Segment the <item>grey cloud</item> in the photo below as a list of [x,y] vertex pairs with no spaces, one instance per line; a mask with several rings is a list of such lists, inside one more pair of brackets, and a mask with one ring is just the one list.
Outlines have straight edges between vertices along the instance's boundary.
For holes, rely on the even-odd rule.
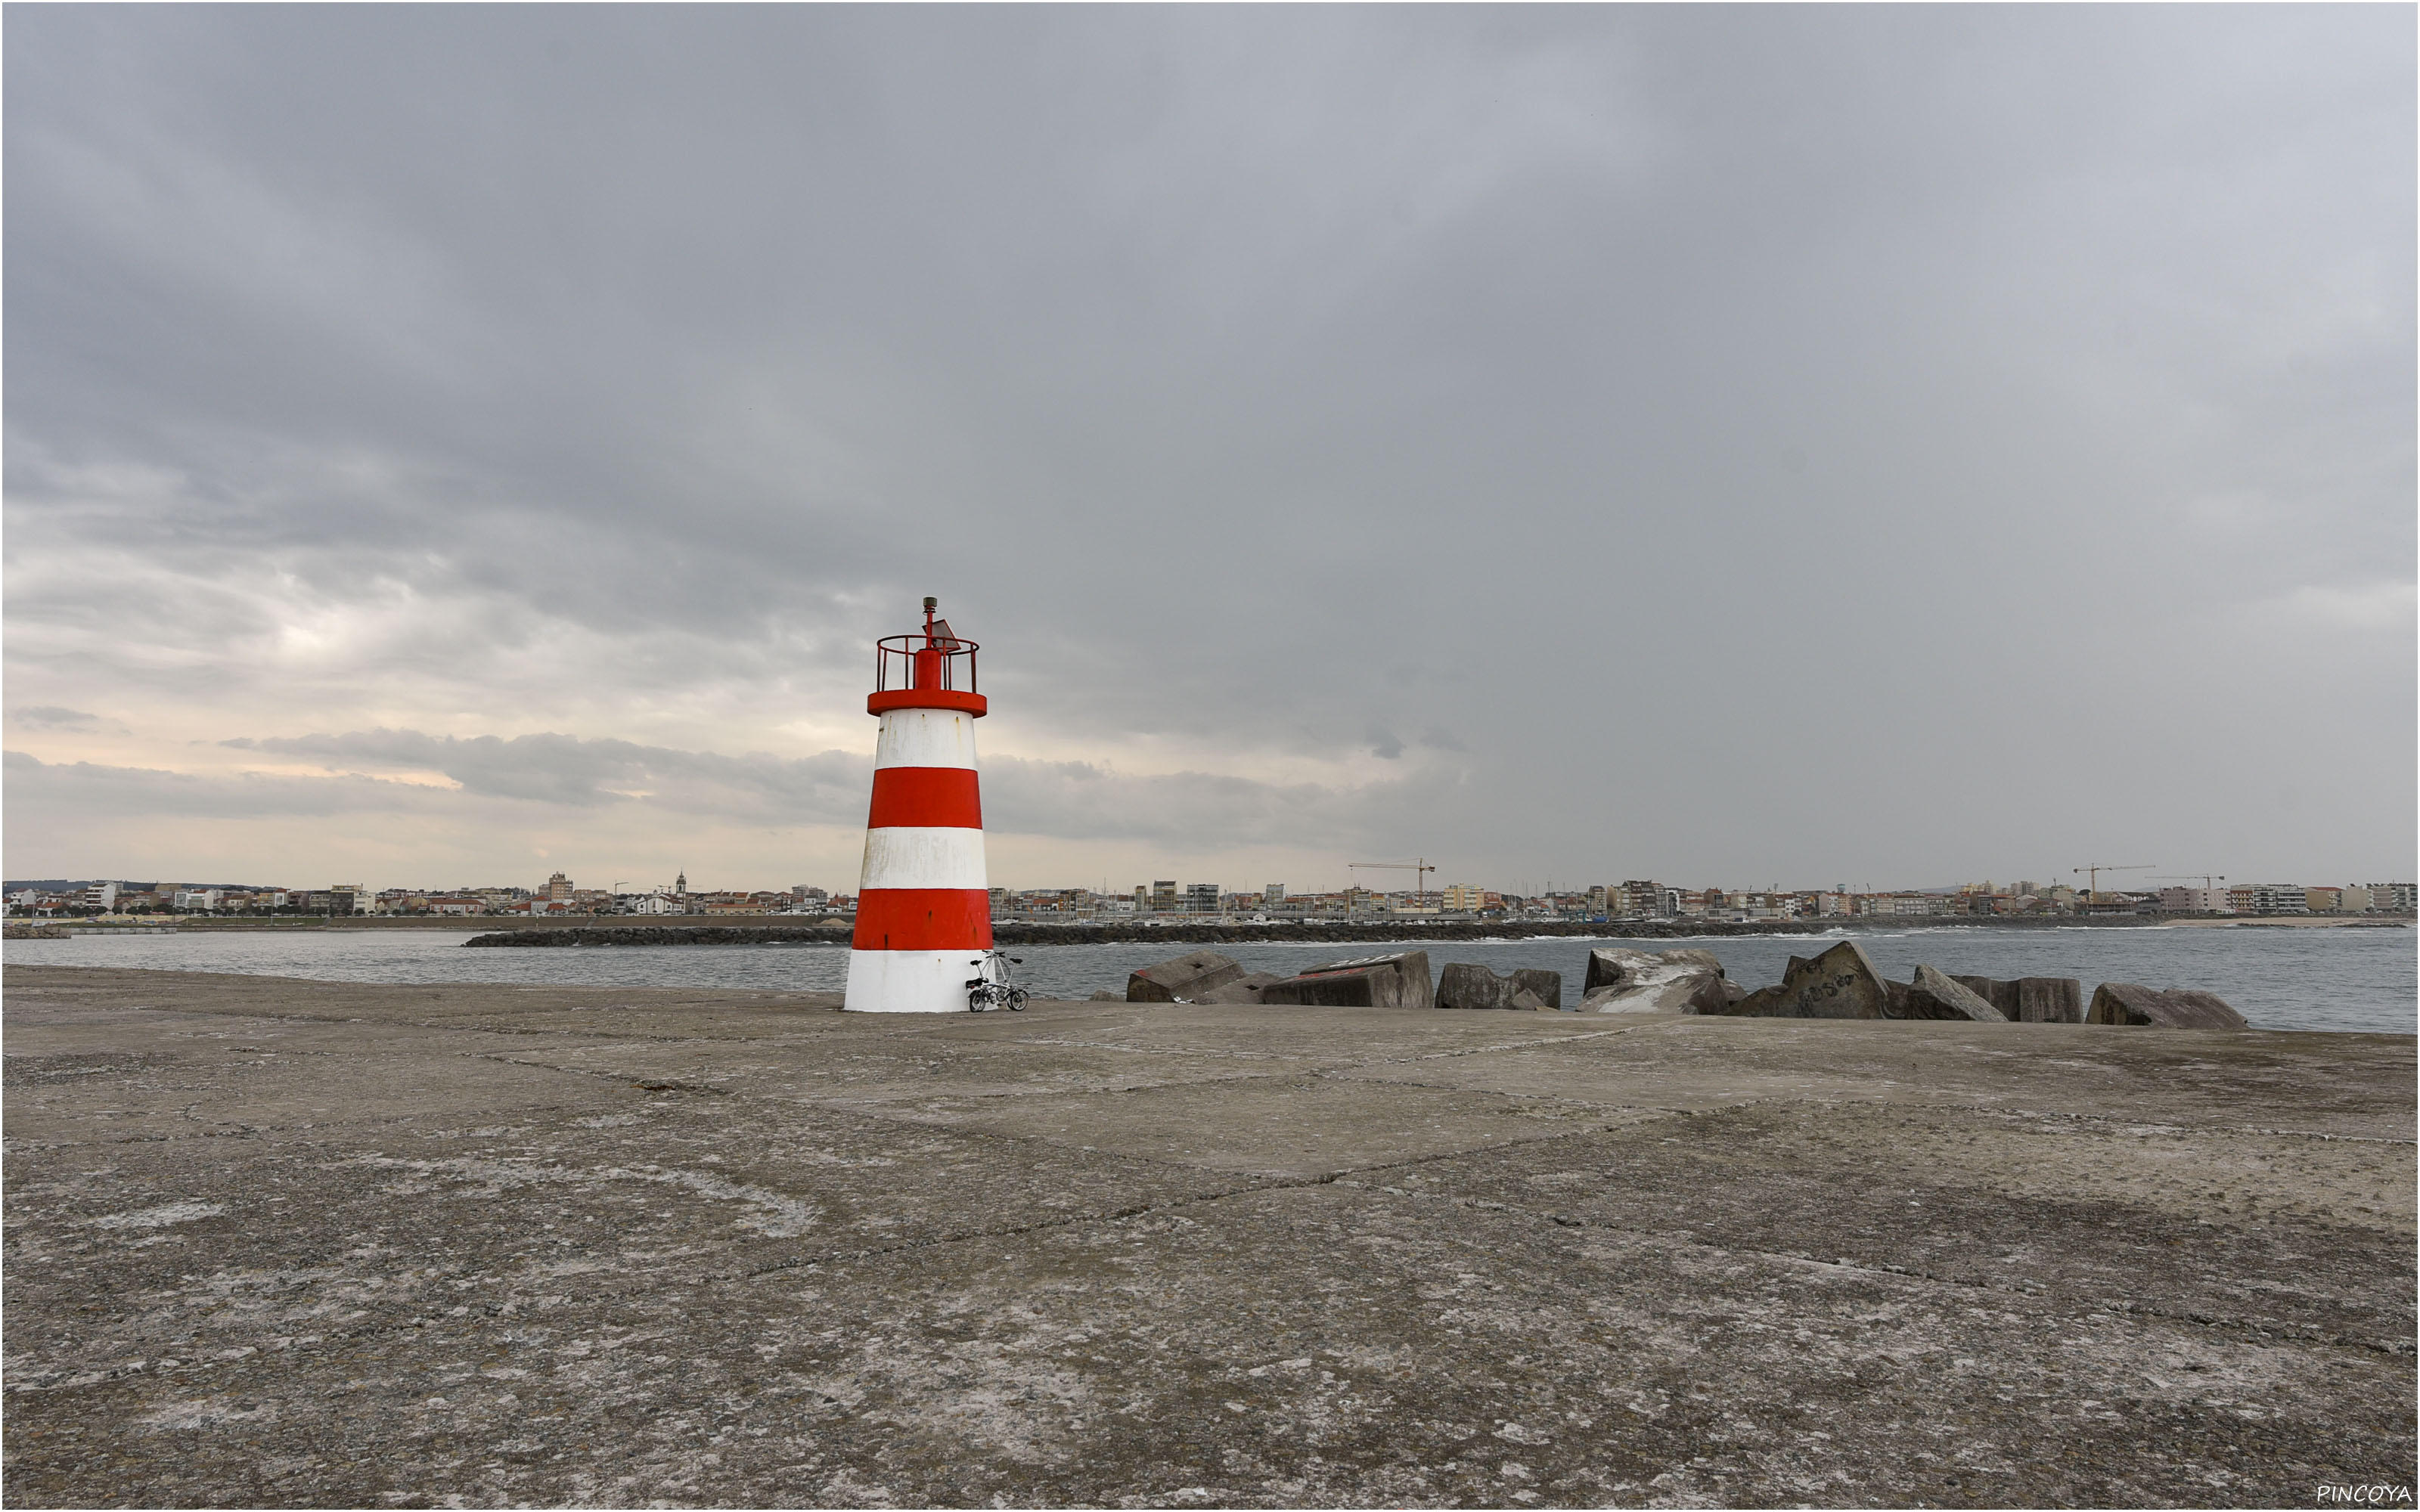
[[31,705],[11,710],[8,717],[10,723],[30,728],[80,728],[90,727],[98,722],[97,716],[69,708],[48,705]]
[[1372,828],[1387,797],[1400,789],[1400,783],[1346,791],[1317,784],[1276,784],[1202,772],[1125,776],[1091,764],[988,759],[983,775],[985,827],[1009,832],[1078,839],[1150,840],[1174,847],[1218,849],[1249,846],[1350,846]]
[[[866,756],[833,750],[800,759],[697,752],[552,733],[464,738],[382,729],[334,734],[224,740],[224,748],[305,758],[338,768],[442,772],[469,795],[581,809],[623,803],[777,824],[863,824],[873,766]],[[1318,844],[1347,848],[1385,824],[1385,809],[1407,788],[1404,779],[1353,790],[1307,783],[1276,784],[1209,773],[1126,775],[1094,764],[987,758],[981,773],[987,829],[1074,840],[1146,840],[1203,848]],[[385,801],[392,780],[363,788],[354,774],[342,791]]]
[[8,807],[24,816],[32,813],[220,819],[320,817],[368,812],[406,815],[432,810],[447,795],[441,790],[359,775],[321,778],[259,774],[197,774],[86,763],[47,763],[22,751],[4,752]]
[[510,738],[433,736],[414,731],[380,729],[344,733],[224,741],[226,747],[309,758],[334,765],[363,765],[393,770],[435,770],[478,795],[578,807],[649,800],[673,809],[740,812],[790,822],[862,822],[872,764],[864,757],[833,750],[804,759],[681,751],[615,740],[537,733]]
[[[1261,756],[1406,761],[1399,729],[1457,760],[1403,788],[1433,806],[1401,819],[1468,844],[1478,867],[1724,875],[1981,874],[2106,837],[2197,853],[2214,811],[2235,816],[2237,867],[2347,868],[2413,827],[2412,612],[2253,634],[2248,617],[2414,579],[2414,114],[2410,8],[53,8],[12,10],[6,56],[8,658],[114,709],[163,696],[276,695],[271,657],[319,619],[386,604],[392,618],[295,686],[293,718],[458,724],[458,710],[582,688],[603,708],[717,696],[774,711],[846,707],[876,636],[932,591],[985,647],[985,691],[1061,752],[1140,737],[1202,753],[1196,786],[1131,787],[1214,837],[1295,801],[1215,789]],[[845,812],[844,782],[779,760],[500,743],[414,756],[482,791],[575,807],[681,782],[736,812]],[[2244,813],[2227,772],[2298,763],[2333,751],[2339,795]],[[2072,764],[2107,750],[2230,755],[2197,759]],[[1091,779],[1033,778],[1037,813]],[[365,713],[317,715],[318,691],[349,687]],[[2227,648],[2201,660],[2132,654],[2176,643]]]

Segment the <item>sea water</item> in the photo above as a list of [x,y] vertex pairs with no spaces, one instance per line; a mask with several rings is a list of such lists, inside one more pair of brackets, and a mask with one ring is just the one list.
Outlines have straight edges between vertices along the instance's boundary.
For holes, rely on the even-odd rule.
[[[1292,973],[1326,961],[1424,948],[1434,969],[1450,961],[1476,962],[1502,973],[1522,965],[1561,971],[1564,1006],[1576,1006],[1590,949],[1609,944],[1656,951],[1687,946],[1713,950],[1731,979],[1753,988],[1777,981],[1790,955],[1813,955],[1838,938],[1855,937],[1885,974],[1904,980],[1920,963],[1958,975],[2076,977],[2087,995],[2102,980],[2204,989],[2223,997],[2260,1028],[2413,1033],[2420,1025],[2420,978],[2412,929],[2239,926],[1998,928],[1938,926],[1836,933],[1647,940],[1556,937],[1399,945],[1374,935],[1366,942],[1287,942],[1203,946],[1167,941],[1016,948],[1016,978],[1040,997],[1084,997],[1100,989],[1120,992],[1132,969],[1195,949],[1215,949],[1254,971]],[[821,944],[462,949],[472,932],[317,930],[225,932],[8,942],[8,962],[235,973],[355,982],[839,990],[845,980],[846,948]]]

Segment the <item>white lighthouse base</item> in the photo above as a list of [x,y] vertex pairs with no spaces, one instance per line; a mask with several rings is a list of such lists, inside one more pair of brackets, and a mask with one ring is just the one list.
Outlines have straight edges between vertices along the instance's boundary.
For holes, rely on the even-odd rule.
[[945,950],[851,950],[844,1009],[847,1011],[874,1012],[967,1012],[969,1008],[967,981],[978,975],[983,948],[977,947]]

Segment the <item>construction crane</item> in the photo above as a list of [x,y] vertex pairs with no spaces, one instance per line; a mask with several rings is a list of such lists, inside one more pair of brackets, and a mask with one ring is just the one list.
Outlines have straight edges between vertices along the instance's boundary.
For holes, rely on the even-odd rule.
[[2112,872],[2152,870],[2156,863],[2135,866],[2089,865],[2072,869],[2072,874],[2088,874],[2087,893],[2098,894],[2098,874],[2103,872]]
[[2166,880],[2186,881],[2198,879],[2203,881],[2205,889],[2210,891],[2215,881],[2227,880],[2224,874],[2206,873],[2160,876],[2148,880]]
[[1369,869],[1375,870],[1413,870],[1416,873],[1416,896],[1421,903],[1425,901],[1425,874],[1438,870],[1421,858],[1418,858],[1412,863],[1348,863],[1348,870]]

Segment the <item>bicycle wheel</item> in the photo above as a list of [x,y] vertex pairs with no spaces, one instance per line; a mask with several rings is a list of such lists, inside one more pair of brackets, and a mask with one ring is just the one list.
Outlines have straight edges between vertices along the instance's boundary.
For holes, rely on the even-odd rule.
[[1010,987],[1007,992],[1007,1007],[1014,1011],[1023,1011],[1026,1006],[1028,995],[1023,988]]

